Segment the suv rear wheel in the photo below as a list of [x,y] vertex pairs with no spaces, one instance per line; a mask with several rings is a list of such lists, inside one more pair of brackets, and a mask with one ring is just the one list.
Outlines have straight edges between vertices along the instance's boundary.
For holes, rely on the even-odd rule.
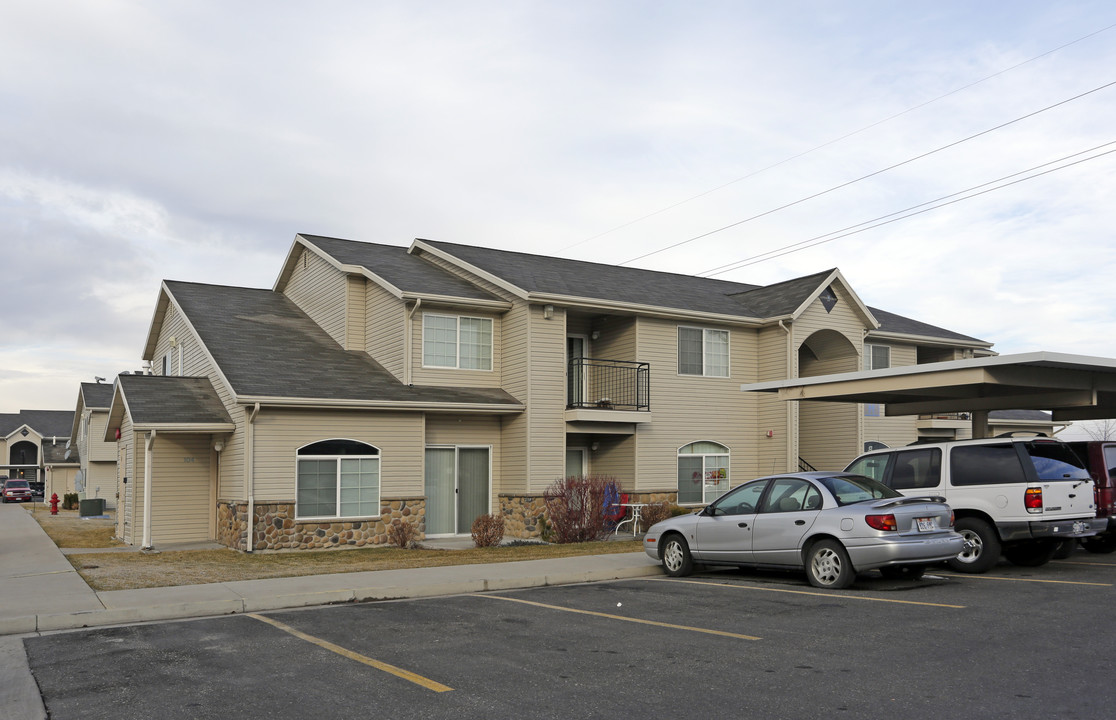
[[965,540],[965,548],[954,558],[947,561],[948,566],[955,571],[967,573],[983,573],[992,568],[998,560],[1001,552],[1001,543],[995,530],[990,524],[978,518],[967,517],[956,520],[955,531],[962,535]]

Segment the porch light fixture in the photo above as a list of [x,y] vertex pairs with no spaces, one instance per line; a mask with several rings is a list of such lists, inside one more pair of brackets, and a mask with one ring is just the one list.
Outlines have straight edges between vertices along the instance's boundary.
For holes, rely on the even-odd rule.
[[543,317],[548,320],[552,319],[554,314],[554,305],[548,304],[543,306]]

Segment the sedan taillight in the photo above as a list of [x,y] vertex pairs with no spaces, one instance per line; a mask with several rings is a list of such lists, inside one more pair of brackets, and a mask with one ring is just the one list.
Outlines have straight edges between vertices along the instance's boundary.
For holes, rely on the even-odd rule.
[[1024,504],[1028,512],[1033,513],[1040,513],[1043,511],[1042,488],[1038,487],[1026,488],[1024,499]]
[[897,531],[896,517],[892,514],[885,514],[883,515],[868,515],[864,517],[869,526],[877,530],[886,531]]

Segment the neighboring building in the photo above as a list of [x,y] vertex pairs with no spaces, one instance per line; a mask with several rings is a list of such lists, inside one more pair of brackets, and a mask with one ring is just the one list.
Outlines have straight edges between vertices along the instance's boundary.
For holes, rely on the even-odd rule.
[[98,383],[81,383],[69,438],[70,458],[80,462],[80,468],[75,479],[73,492],[78,492],[82,499],[104,498],[106,507],[115,509],[117,481],[116,473],[117,449],[115,438],[110,440],[105,438],[109,409],[112,401],[114,385]]
[[77,461],[66,457],[70,429],[73,419],[73,411],[22,410],[13,414],[0,414],[0,476],[27,479],[36,491],[44,493],[48,497],[59,488],[72,493],[75,477],[79,469]]
[[511,536],[537,535],[542,493],[556,478],[575,473],[613,475],[634,498],[701,506],[737,481],[798,467],[839,468],[858,454],[867,440],[904,445],[930,429],[925,418],[889,418],[872,406],[785,402],[740,390],[740,384],[994,354],[989,343],[866,306],[837,269],[764,286],[421,240],[405,248],[299,234],[271,290],[164,281],[142,355],[154,375],[121,375],[116,384],[104,438],[118,437],[119,534],[127,543],[144,544],[213,539],[242,550],[384,544],[390,522],[413,522],[427,536],[466,534],[477,515],[502,512]]

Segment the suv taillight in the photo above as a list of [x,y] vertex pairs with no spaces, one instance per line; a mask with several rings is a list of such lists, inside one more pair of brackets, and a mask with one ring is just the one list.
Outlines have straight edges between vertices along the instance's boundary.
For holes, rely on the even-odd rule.
[[865,519],[868,525],[876,530],[887,531],[897,531],[896,517],[892,514],[886,514],[884,515],[866,515]]
[[1038,487],[1026,488],[1024,499],[1024,504],[1028,512],[1033,513],[1041,513],[1043,509],[1042,493],[1042,489]]

